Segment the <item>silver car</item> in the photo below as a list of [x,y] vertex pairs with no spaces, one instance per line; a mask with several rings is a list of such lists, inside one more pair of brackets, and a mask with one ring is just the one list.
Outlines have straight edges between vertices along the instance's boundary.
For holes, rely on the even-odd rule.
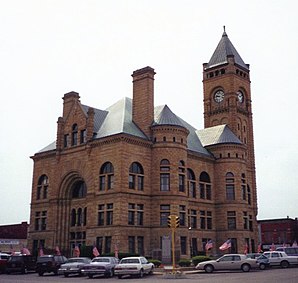
[[92,278],[97,275],[103,275],[106,277],[110,277],[114,276],[114,269],[116,265],[119,261],[117,258],[113,257],[95,257],[90,264],[83,265],[82,270],[81,269],[82,274],[86,275],[90,278]]
[[77,274],[81,276],[82,274],[82,272],[81,271],[83,266],[90,263],[91,261],[91,259],[86,257],[76,257],[68,259],[66,263],[61,265],[60,269],[58,271],[59,274],[63,274],[66,278],[67,277],[71,274]]
[[197,265],[196,268],[201,270],[205,270],[205,272],[210,273],[217,270],[241,270],[244,272],[248,272],[252,268],[258,268],[258,264],[256,259],[252,259],[243,254],[227,254],[223,256],[216,260],[211,260],[202,262]]

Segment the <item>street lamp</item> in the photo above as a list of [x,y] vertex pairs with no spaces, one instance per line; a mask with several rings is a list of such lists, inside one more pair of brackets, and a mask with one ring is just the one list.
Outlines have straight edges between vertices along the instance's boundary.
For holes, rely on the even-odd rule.
[[[192,249],[192,248],[191,233],[189,233],[189,242],[190,252],[190,256],[191,258],[193,254]],[[188,227],[189,232],[192,232],[191,231],[192,227],[190,227],[192,226]]]

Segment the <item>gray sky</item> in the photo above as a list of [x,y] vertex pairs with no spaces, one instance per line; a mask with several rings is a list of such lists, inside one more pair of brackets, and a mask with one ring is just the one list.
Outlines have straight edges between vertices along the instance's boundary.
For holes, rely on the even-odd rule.
[[131,73],[135,70],[149,65],[155,69],[155,105],[166,104],[179,116],[198,129],[203,128],[203,101],[202,64],[208,62],[220,39],[225,25],[227,34],[244,61],[250,65],[258,195],[259,219],[290,217],[298,217],[298,174],[294,171],[298,166],[298,152],[297,147],[298,133],[296,123],[298,79],[298,22],[296,1],[263,1],[259,0],[241,1],[206,1],[194,0],[176,1],[130,0],[124,1],[66,0],[0,0],[0,93],[1,97],[0,188],[0,224],[18,223],[29,220],[32,180],[33,162],[29,157],[56,139],[57,118],[62,115],[63,95],[72,90],[80,93],[82,103],[101,109],[106,108],[123,97],[132,97]]

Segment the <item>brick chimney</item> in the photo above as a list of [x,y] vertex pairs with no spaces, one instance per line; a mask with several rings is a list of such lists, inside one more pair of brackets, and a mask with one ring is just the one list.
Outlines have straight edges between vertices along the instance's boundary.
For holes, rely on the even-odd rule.
[[132,119],[135,124],[143,131],[145,135],[149,138],[151,137],[151,132],[150,128],[152,123],[154,119],[154,77],[155,73],[153,68],[147,66],[147,67],[134,71],[132,75],[133,79],[133,96],[132,115]]
[[65,94],[63,98],[64,102],[63,107],[63,118],[67,117],[69,114],[73,106],[78,102],[80,102],[80,98],[79,93],[72,91],[70,92]]

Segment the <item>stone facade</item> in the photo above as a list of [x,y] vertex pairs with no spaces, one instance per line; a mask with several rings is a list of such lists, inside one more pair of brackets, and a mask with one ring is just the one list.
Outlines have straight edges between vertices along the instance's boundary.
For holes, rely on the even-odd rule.
[[[32,156],[34,163],[30,225],[28,245],[35,253],[40,245],[50,250],[57,246],[67,255],[71,255],[74,245],[85,246],[96,245],[101,253],[110,253],[117,249],[121,252],[139,253],[147,256],[158,255],[162,248],[162,237],[171,234],[167,224],[167,215],[174,214],[180,216],[180,226],[177,230],[175,240],[177,252],[180,257],[189,257],[203,251],[206,241],[210,239],[214,242],[214,246],[209,252],[217,255],[219,246],[228,239],[232,239],[231,252],[243,252],[247,244],[249,251],[255,251],[257,244],[257,201],[254,158],[254,148],[249,71],[249,66],[238,65],[233,56],[229,55],[227,61],[213,66],[203,64],[204,108],[205,128],[202,133],[208,138],[208,128],[214,133],[219,126],[227,124],[237,142],[224,141],[209,143],[205,143],[196,136],[197,143],[204,145],[205,154],[191,150],[190,135],[197,133],[191,127],[187,127],[165,106],[163,110],[169,120],[158,122],[154,112],[154,71],[150,66],[133,72],[133,95],[130,120],[123,122],[121,129],[110,131],[123,116],[116,112],[114,106],[104,111],[81,105],[79,93],[71,92],[64,95],[63,116],[58,118],[56,142]],[[214,93],[221,89],[224,93],[224,99],[218,103],[214,99]],[[245,97],[242,101],[238,101],[239,89]],[[116,113],[114,120],[111,113]],[[124,127],[130,127],[128,132]]]

